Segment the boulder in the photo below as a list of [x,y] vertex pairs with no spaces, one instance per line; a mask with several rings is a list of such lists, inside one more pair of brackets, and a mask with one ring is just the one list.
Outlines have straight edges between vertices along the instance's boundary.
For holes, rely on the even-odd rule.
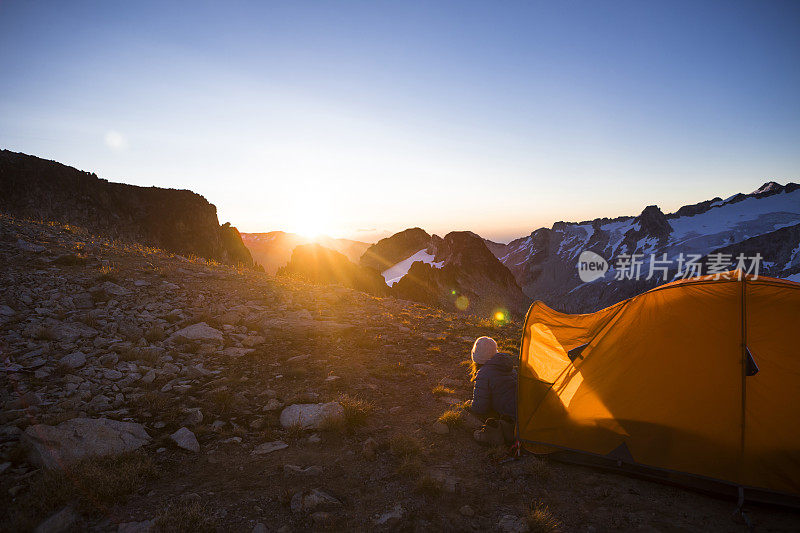
[[136,423],[124,422],[102,418],[93,419],[87,418],[75,418],[54,426],[40,424],[29,426],[22,435],[22,442],[29,450],[30,460],[47,468],[58,468],[84,458],[115,455],[136,450],[151,440],[143,426]]
[[204,322],[201,322],[184,328],[173,333],[168,340],[171,342],[209,342],[219,344],[223,344],[223,334],[218,330],[210,326]]
[[182,427],[170,436],[171,440],[179,447],[195,453],[200,452],[200,445],[192,431],[185,427]]
[[59,364],[64,367],[71,369],[77,369],[83,366],[86,362],[86,355],[79,351],[77,351],[63,357],[59,360]]
[[121,286],[110,281],[106,281],[98,287],[107,295],[110,296],[122,296],[126,295],[131,292]]
[[330,403],[307,404],[293,404],[283,409],[280,415],[280,422],[283,428],[288,428],[299,425],[304,429],[319,429],[324,421],[343,417],[344,413],[343,407],[337,402],[328,402]]

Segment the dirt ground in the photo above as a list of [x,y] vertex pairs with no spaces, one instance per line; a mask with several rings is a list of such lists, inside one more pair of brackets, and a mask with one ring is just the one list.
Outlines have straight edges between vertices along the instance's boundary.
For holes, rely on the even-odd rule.
[[[484,447],[474,441],[470,422],[451,414],[447,434],[435,432],[437,418],[471,396],[467,365],[471,341],[482,334],[496,337],[503,352],[518,352],[521,324],[447,313],[410,302],[377,298],[338,287],[323,287],[92,238],[73,228],[4,219],[0,248],[3,270],[0,302],[15,311],[0,326],[4,356],[1,479],[3,530],[31,529],[58,511],[70,510],[65,529],[100,531],[301,531],[325,529],[355,531],[747,531],[732,515],[736,503],[679,488],[528,455],[506,463],[504,450]],[[153,440],[138,450],[135,469],[130,462],[103,463],[102,471],[87,469],[52,475],[32,463],[19,435],[33,423],[57,424],[76,416],[103,417],[141,423]],[[345,422],[308,430],[280,425],[279,416],[283,405],[338,401],[345,407]],[[800,513],[784,509],[747,504],[746,513],[756,531],[800,531]],[[100,333],[93,339],[66,341],[51,335],[25,333],[38,323],[60,325],[47,320],[88,323]],[[169,344],[170,335],[180,328],[201,321],[224,333],[223,345],[210,347],[201,343]],[[105,300],[95,295],[90,309],[72,309],[60,299],[110,280],[130,293]],[[86,367],[69,371],[52,363],[77,346],[88,353]],[[180,448],[169,437],[180,427],[190,427],[200,445],[199,453]],[[253,455],[256,446],[279,440],[288,446],[263,455]],[[24,366],[32,350],[46,360],[34,373]],[[38,405],[17,405],[20,394],[38,393]],[[302,504],[314,488],[326,495],[322,502]],[[120,323],[128,320],[145,334],[139,339]],[[199,409],[203,420],[186,423],[187,414]],[[20,239],[44,249],[32,252],[18,244]],[[149,384],[138,378],[151,370],[157,376]],[[73,395],[66,383],[87,383]],[[106,347],[96,338],[119,337]]]

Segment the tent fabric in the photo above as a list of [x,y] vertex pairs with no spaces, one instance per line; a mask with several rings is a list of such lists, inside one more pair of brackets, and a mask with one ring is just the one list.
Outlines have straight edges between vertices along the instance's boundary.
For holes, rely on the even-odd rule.
[[644,466],[708,478],[740,486],[800,495],[800,289],[800,283],[747,275],[735,270],[719,276],[708,276],[673,282],[591,314],[573,315],[560,313],[536,301],[527,313],[521,346],[518,398],[519,439],[532,451],[540,453],[543,445],[600,455]]

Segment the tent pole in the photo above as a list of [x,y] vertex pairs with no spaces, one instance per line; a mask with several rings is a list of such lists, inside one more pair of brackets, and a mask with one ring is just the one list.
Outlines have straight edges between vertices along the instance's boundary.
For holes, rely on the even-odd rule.
[[746,284],[746,274],[740,270],[741,280],[741,350],[741,414],[740,454],[739,467],[739,483],[743,483],[745,448],[746,422],[746,389],[747,367],[747,329]]

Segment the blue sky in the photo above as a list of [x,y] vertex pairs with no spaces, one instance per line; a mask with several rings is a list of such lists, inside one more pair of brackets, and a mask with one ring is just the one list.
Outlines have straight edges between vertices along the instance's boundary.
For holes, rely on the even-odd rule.
[[246,231],[293,230],[368,239],[416,225],[439,234],[466,228],[497,240],[508,240],[557,221],[635,214],[651,203],[669,212],[686,203],[753,190],[768,179],[800,180],[800,2],[253,2],[0,2],[0,146],[87,169],[113,181],[195,190],[217,205],[220,218]]

